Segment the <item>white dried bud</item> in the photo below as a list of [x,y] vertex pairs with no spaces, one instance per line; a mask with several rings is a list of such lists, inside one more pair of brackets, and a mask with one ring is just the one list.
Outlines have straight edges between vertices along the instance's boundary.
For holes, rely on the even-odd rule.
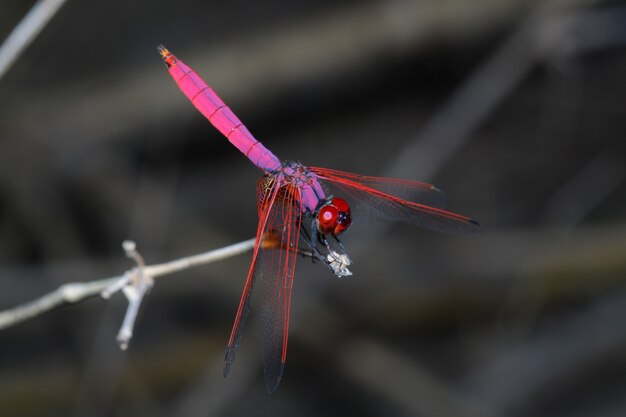
[[351,276],[352,272],[347,268],[352,264],[351,260],[347,254],[340,254],[335,251],[331,251],[327,256],[327,260],[328,264],[331,268],[337,277]]
[[123,240],[122,246],[124,250],[127,254],[134,252],[135,252],[136,248],[136,244],[134,241],[130,240],[125,240],[124,242]]

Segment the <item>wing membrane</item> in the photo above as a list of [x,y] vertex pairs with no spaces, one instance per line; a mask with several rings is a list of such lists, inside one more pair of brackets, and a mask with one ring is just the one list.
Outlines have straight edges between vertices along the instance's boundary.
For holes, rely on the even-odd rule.
[[383,193],[397,197],[401,199],[441,209],[446,206],[446,196],[443,192],[433,185],[426,183],[402,179],[368,176],[351,173],[325,168],[309,168],[319,176],[322,171],[325,177],[332,177],[339,181],[343,181],[347,183],[356,184],[378,190]]
[[269,220],[276,197],[278,193],[278,186],[273,186],[266,190],[264,201],[259,201],[258,208],[259,220],[257,229],[256,238],[252,259],[245,283],[226,351],[225,356],[224,376],[227,376],[235,359],[241,336],[241,331],[249,313],[253,285],[255,280],[258,260],[263,242],[263,238],[269,226]]
[[[275,181],[264,177],[257,186],[258,196],[259,222],[253,258],[248,274],[226,352],[224,373],[225,377],[232,366],[240,340],[242,327],[249,311],[253,283],[257,281],[260,305],[262,355],[266,386],[269,392],[273,392],[280,383],[285,365],[287,348],[291,298],[297,251],[300,234],[300,210],[298,206],[299,193],[296,187],[290,186],[279,187]],[[265,236],[272,236],[269,243],[264,244]]]
[[[357,223],[361,221],[405,221],[435,231],[456,234],[476,233],[481,230],[480,225],[472,219],[442,209],[445,199],[439,190],[428,184],[405,180],[356,175],[339,171],[322,168],[310,168],[318,177],[324,180],[324,184],[335,195],[346,199],[351,206],[353,223]],[[405,198],[412,193],[412,201]]]
[[278,248],[266,248],[261,250],[258,270],[260,286],[261,307],[262,355],[266,386],[269,392],[273,392],[281,381],[286,359],[290,313],[290,307],[295,269],[297,257],[297,247],[300,235],[300,210],[297,204],[299,200],[298,188],[291,186],[280,188],[279,196],[269,211],[268,223],[272,233],[276,234],[280,244]]

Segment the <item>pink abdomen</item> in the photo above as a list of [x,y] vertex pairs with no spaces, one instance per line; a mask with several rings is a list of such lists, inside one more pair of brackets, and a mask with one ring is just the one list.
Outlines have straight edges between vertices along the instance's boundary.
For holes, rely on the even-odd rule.
[[253,164],[266,171],[275,171],[281,167],[280,160],[257,140],[252,135],[245,126],[208,85],[190,68],[179,60],[169,68],[169,72],[176,82],[181,90],[198,110],[235,146],[250,159]]

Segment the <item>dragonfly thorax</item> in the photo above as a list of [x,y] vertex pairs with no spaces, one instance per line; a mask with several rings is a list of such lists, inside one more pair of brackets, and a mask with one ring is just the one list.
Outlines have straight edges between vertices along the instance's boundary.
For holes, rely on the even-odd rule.
[[291,161],[292,162],[285,162],[281,168],[276,174],[277,178],[281,184],[291,184],[297,187],[310,186],[317,180],[316,175],[300,163]]
[[326,195],[322,187],[316,174],[306,167],[298,162],[290,161],[282,163],[280,169],[269,174],[277,183],[281,187],[295,187],[298,191],[298,202],[302,213],[307,213],[311,214],[315,212],[320,205],[320,203],[326,199]]

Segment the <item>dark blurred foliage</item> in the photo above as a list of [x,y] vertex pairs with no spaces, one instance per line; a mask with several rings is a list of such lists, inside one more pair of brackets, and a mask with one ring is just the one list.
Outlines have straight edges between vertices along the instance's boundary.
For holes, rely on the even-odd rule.
[[[249,262],[249,254],[159,279],[143,306],[130,350],[121,353],[114,339],[127,305],[120,295],[107,302],[98,298],[61,309],[0,332],[0,416],[396,415],[445,416],[626,416],[626,201],[625,184],[626,10],[622,2],[495,0],[213,2],[187,1],[68,1],[0,82],[0,310],[31,300],[66,283],[115,276],[132,266],[120,250],[123,239],[134,239],[148,263],[157,263],[251,238],[256,229],[255,184],[260,173],[190,106],[171,80],[155,49],[162,42],[204,77],[264,144],[283,159],[372,175],[392,175],[432,182],[448,193],[450,209],[479,219],[486,230],[481,236],[445,236],[398,224],[355,227],[345,239],[355,263],[352,278],[338,279],[307,260],[300,260],[295,285],[289,356],[282,386],[271,396],[264,389],[254,310],[232,373],[222,379],[223,353]],[[23,1],[0,5],[0,35],[5,38],[34,2]]]

